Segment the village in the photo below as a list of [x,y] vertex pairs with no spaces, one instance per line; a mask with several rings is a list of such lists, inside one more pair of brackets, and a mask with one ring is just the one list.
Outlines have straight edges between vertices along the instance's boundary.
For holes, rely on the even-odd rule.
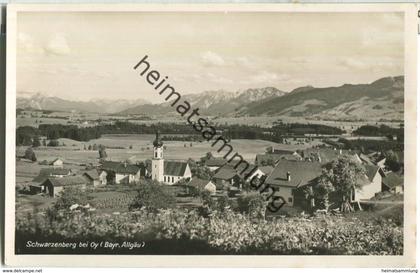
[[129,158],[118,160],[109,160],[105,146],[101,144],[94,148],[98,156],[88,164],[82,164],[76,168],[69,168],[65,157],[58,157],[51,161],[34,159],[37,148],[28,147],[23,154],[17,155],[17,174],[19,174],[19,164],[38,164],[41,168],[33,179],[27,178],[17,185],[17,206],[24,211],[48,208],[66,189],[75,188],[89,192],[92,198],[91,209],[103,209],[114,212],[125,211],[136,192],[136,188],[144,183],[157,183],[175,193],[178,207],[190,209],[202,207],[202,201],[197,197],[197,193],[207,192],[215,201],[225,196],[234,203],[241,195],[252,190],[250,186],[251,181],[257,179],[264,185],[272,187],[276,192],[261,193],[271,198],[280,197],[285,203],[277,214],[282,215],[291,212],[306,213],[330,208],[338,210],[339,200],[331,199],[327,207],[319,204],[314,190],[318,185],[326,165],[341,158],[345,158],[363,169],[364,175],[354,185],[349,197],[352,211],[361,211],[375,204],[400,204],[403,199],[404,184],[402,167],[392,170],[386,158],[398,159],[393,163],[403,167],[403,154],[390,150],[385,153],[380,151],[367,153],[327,145],[307,146],[294,150],[280,149],[273,146],[266,147],[265,153],[258,153],[253,156],[254,160],[248,168],[253,172],[245,176],[238,161],[214,155],[209,151],[198,159],[165,159],[166,145],[157,131],[152,144],[153,148],[145,151],[150,157],[142,161],[135,161]]

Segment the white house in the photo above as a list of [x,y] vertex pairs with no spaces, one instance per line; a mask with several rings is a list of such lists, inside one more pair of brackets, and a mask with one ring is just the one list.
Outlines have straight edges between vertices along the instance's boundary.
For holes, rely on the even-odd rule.
[[201,179],[196,177],[195,178],[194,176],[188,184],[188,185],[197,189],[201,191],[207,191],[211,194],[215,194],[216,192],[216,185],[210,181]]
[[50,165],[54,167],[63,167],[63,160],[59,159],[61,158],[58,158],[54,159],[54,160],[50,162]]
[[368,200],[375,196],[375,194],[382,191],[382,181],[385,176],[385,174],[382,168],[378,166],[367,165],[365,166],[366,172],[366,179],[361,181],[360,182],[361,187],[352,192],[351,201],[355,201]]

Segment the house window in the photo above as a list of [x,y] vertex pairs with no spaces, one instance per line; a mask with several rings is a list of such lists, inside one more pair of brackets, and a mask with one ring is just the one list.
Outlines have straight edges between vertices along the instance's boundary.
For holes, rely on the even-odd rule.
[[157,158],[157,150],[155,153],[155,158]]
[[291,197],[289,197],[288,200],[289,203],[292,203],[293,202],[293,198]]
[[166,176],[164,176],[164,182],[166,182]]
[[172,183],[174,183],[174,177],[172,177]]

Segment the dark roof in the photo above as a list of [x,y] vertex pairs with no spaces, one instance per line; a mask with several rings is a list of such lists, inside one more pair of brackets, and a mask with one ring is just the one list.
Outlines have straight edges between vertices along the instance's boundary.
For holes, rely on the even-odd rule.
[[370,157],[362,153],[360,153],[359,156],[360,159],[364,162],[369,165],[375,165],[371,158],[368,158]]
[[385,176],[384,175],[382,170],[379,166],[371,165],[367,165],[365,166],[366,174],[370,182],[372,182],[375,176],[378,171],[381,171],[381,175]]
[[213,178],[227,180],[231,179],[237,175],[238,175],[237,170],[231,166],[229,165],[225,165],[218,169],[216,173],[214,174]]
[[41,168],[39,175],[32,180],[35,182],[42,182],[47,178],[51,176],[63,176],[71,174],[71,170],[70,169],[58,168],[43,168],[42,170]]
[[341,149],[321,148],[309,148],[307,149],[302,151],[302,157],[306,160],[314,161],[319,161],[319,158],[321,163],[327,163],[333,161],[339,157],[342,156],[356,156],[356,152],[354,151]]
[[204,164],[209,167],[220,167],[226,164],[227,162],[227,160],[225,158],[221,157],[217,158],[211,158],[207,160],[206,160]]
[[[322,171],[322,167],[320,163],[316,162],[293,161],[281,160],[276,166],[271,174],[266,178],[265,183],[273,185],[292,187],[298,187],[303,186],[307,184],[315,179],[321,175]],[[290,181],[286,179],[288,171],[290,174]]]
[[136,165],[121,162],[107,161],[103,161],[102,164],[101,169],[105,170],[106,171],[112,171],[116,173],[127,174],[136,174],[140,169],[140,167]]
[[270,166],[260,166],[259,168],[264,174],[268,176],[274,169],[274,167]]
[[393,173],[389,173],[384,177],[383,182],[388,188],[392,189],[396,187],[397,186],[401,186],[404,184],[404,180],[403,176],[398,175],[398,174]]
[[280,154],[257,154],[256,157],[256,164],[260,165],[262,162],[263,161],[271,160],[275,163],[276,162],[282,158],[282,155]]
[[99,175],[97,170],[95,169],[90,170],[86,171],[82,174],[88,176],[91,180],[95,180],[99,179]]
[[56,158],[49,163],[52,164],[58,160],[64,161],[63,160],[59,158]]
[[207,180],[199,179],[201,178],[193,177],[195,178],[192,178],[190,182],[187,184],[189,185],[198,189],[199,189],[203,190],[207,184],[211,183],[211,181]]
[[56,187],[59,186],[66,186],[79,185],[86,184],[86,179],[81,176],[77,175],[79,176],[69,176],[58,178],[60,177],[51,177],[46,179],[42,184],[44,184],[50,181],[52,185]]
[[164,175],[177,176],[183,176],[186,170],[188,164],[187,162],[175,161],[166,161],[165,159],[164,164]]

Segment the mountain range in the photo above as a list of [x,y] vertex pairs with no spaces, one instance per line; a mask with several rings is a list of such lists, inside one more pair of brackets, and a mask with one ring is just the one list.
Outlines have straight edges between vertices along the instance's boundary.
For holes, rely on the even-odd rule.
[[[320,88],[309,86],[300,87],[286,93],[274,87],[256,88],[232,92],[222,90],[201,92],[196,94],[186,94],[182,96],[182,100],[188,101],[194,108],[199,106],[201,115],[226,116],[268,116],[311,117],[323,119],[393,119],[402,120],[404,107],[404,76],[382,78],[369,84],[345,84],[341,86]],[[23,108],[28,107],[47,110],[70,110],[105,113],[115,113],[119,115],[163,115],[175,112],[175,108],[170,106],[171,101],[158,104],[151,104],[142,99],[133,101],[125,100],[94,100],[87,102],[81,102],[69,101],[54,97],[44,97],[37,95],[29,98],[18,98],[17,107]]]
[[143,99],[130,100],[122,99],[117,100],[107,99],[94,99],[87,101],[77,101],[62,99],[63,98],[45,96],[39,93],[38,93],[28,97],[17,97],[17,108],[28,109],[47,110],[70,111],[84,112],[99,113],[107,113],[107,114],[119,112],[136,105],[141,105],[148,104],[151,103]]

